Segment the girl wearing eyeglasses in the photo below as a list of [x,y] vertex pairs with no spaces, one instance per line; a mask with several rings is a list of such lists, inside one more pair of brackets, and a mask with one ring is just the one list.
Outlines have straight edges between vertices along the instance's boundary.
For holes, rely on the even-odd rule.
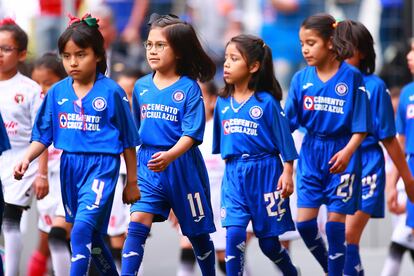
[[23,243],[20,228],[20,223],[23,211],[29,209],[34,193],[39,200],[48,193],[47,170],[47,154],[42,156],[41,162],[35,161],[21,182],[17,184],[13,176],[13,169],[12,165],[21,160],[30,144],[30,136],[36,113],[42,101],[41,87],[33,81],[19,72],[18,67],[26,58],[28,39],[27,34],[11,19],[6,18],[0,21],[0,111],[2,115],[12,149],[5,152],[0,159],[0,175],[3,188],[5,204],[3,230],[5,241],[5,259],[6,275],[18,275],[20,259]]
[[172,208],[178,220],[183,234],[187,236],[192,244],[198,262],[203,275],[215,275],[215,261],[214,246],[208,234],[215,231],[211,207],[208,177],[202,156],[197,146],[202,143],[205,123],[204,105],[200,88],[196,81],[206,81],[212,79],[216,70],[214,64],[203,49],[192,26],[172,15],[164,16],[153,14],[150,19],[150,31],[145,45],[148,64],[154,72],[136,81],[133,94],[133,107],[134,117],[143,143],[138,153],[138,176],[142,199],[131,206],[131,220],[123,251],[122,266],[122,275],[136,275],[142,261],[145,243],[153,221],[163,221],[167,219]]

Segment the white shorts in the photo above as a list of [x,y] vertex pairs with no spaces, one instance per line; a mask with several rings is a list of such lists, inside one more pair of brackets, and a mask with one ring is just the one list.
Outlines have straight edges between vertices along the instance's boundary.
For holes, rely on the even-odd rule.
[[58,171],[56,172],[49,172],[48,176],[49,178],[49,193],[46,197],[42,199],[37,201],[37,208],[39,213],[38,228],[44,232],[49,233],[52,226],[53,219],[57,216],[65,217],[65,214],[61,195],[60,180],[60,172]]
[[221,218],[220,214],[221,208],[221,184],[215,184],[211,183],[210,187],[211,199],[212,208],[214,219],[214,223],[216,228],[216,232],[210,234],[210,236],[213,242],[216,251],[218,251],[225,250],[226,246],[226,230],[221,224]]
[[[406,213],[399,215],[392,215],[394,229],[391,238],[392,241],[411,249],[414,250],[414,241],[412,233],[412,229],[406,225]],[[402,179],[399,179],[397,184],[398,196],[398,204],[404,204],[408,200],[407,197]]]
[[126,233],[130,219],[129,206],[123,203],[122,198],[123,191],[124,187],[124,183],[126,182],[126,174],[120,174],[118,180],[115,190],[114,200],[113,203],[107,232],[109,236],[118,236]]
[[15,149],[5,151],[0,157],[0,174],[1,180],[3,187],[4,199],[5,203],[13,204],[18,206],[29,207],[31,203],[33,196],[34,192],[32,188],[32,185],[35,179],[38,169],[38,160],[36,159],[31,163],[22,180],[15,180],[13,175],[14,173],[14,168],[18,163],[22,161],[26,152],[28,148]]

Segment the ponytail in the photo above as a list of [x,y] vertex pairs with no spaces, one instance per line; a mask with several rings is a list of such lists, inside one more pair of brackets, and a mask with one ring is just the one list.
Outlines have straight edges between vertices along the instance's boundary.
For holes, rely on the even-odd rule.
[[314,30],[319,33],[323,40],[327,42],[327,41],[331,40],[333,47],[332,51],[333,51],[335,55],[337,60],[342,61],[353,56],[353,46],[352,42],[347,34],[350,27],[350,20],[338,21],[334,19],[330,14],[321,13],[308,17],[302,24],[303,29],[309,29]]
[[[246,62],[247,66],[252,66],[255,62],[259,62],[259,68],[252,76],[248,84],[248,88],[253,91],[263,91],[269,93],[279,101],[282,99],[282,90],[280,85],[275,76],[273,65],[273,61],[271,49],[266,45],[262,39],[252,35],[239,35],[232,38],[227,44],[234,43],[236,47],[240,52]],[[234,85],[226,83],[221,96],[228,97],[234,92]]]

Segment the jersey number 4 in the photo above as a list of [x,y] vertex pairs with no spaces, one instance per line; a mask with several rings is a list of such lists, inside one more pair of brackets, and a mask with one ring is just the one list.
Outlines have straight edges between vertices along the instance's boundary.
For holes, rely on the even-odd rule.
[[[280,221],[285,213],[286,213],[286,209],[281,207],[284,201],[284,199],[280,196],[280,192],[277,191],[273,192],[264,194],[264,198],[265,202],[268,202],[268,205],[266,207],[268,215],[268,216],[272,217],[274,216],[278,216],[278,221]],[[272,210],[275,205],[277,206],[276,210]]]
[[104,182],[97,179],[94,179],[94,180],[91,187],[92,191],[96,193],[96,196],[95,201],[92,206],[87,206],[85,207],[89,210],[92,210],[98,208],[102,197],[104,186]]

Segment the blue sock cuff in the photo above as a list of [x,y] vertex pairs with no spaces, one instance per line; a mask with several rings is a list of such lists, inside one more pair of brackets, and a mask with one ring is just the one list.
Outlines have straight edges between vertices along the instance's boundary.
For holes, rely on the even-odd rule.
[[326,223],[326,233],[329,238],[329,235],[335,235],[336,232],[341,231],[345,231],[345,223],[339,222],[332,222],[330,221]]
[[359,246],[355,244],[347,244],[347,252],[359,252]]
[[317,228],[317,218],[315,218],[307,221],[297,222],[296,225],[298,229],[300,228],[304,229],[302,228],[314,228],[316,226]]
[[146,237],[149,235],[150,229],[149,227],[141,223],[131,221],[129,224],[128,231],[128,235],[130,235],[142,237]]
[[241,238],[246,236],[246,229],[244,227],[234,226],[229,226],[231,227],[227,227],[227,230],[226,235],[229,236]]

